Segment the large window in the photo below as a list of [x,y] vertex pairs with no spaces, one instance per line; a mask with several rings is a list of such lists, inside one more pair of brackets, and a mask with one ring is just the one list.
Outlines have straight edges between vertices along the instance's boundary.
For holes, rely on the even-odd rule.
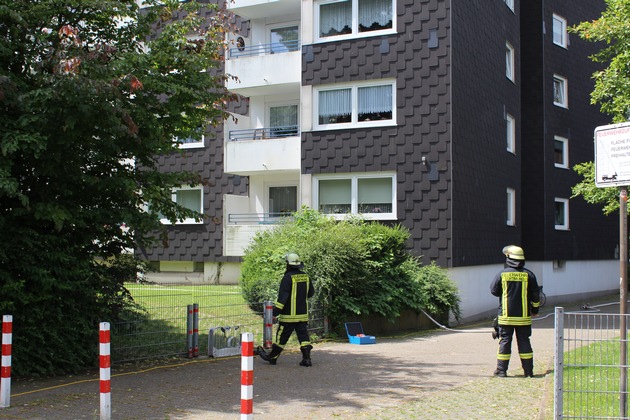
[[[196,187],[184,187],[175,189],[172,194],[172,200],[181,206],[199,213],[203,213],[203,186],[198,186]],[[196,221],[193,217],[176,222],[179,224],[199,224],[204,223],[201,221]],[[165,224],[170,224],[169,220],[162,217],[161,222]]]
[[292,105],[285,105],[269,106],[269,125],[271,129],[270,132],[271,137],[285,137],[298,135],[298,104]]
[[184,138],[176,138],[175,140],[178,144],[180,148],[184,149],[189,148],[199,148],[204,147],[204,137],[203,130],[200,126],[191,136]]
[[506,224],[509,226],[515,226],[516,222],[515,223],[516,215],[516,194],[515,190],[511,188],[507,188],[507,196],[506,194],[507,201],[507,205]]
[[277,53],[295,51],[299,49],[299,32],[297,24],[296,26],[282,27],[270,28],[270,35],[271,53]]
[[562,198],[555,198],[555,230],[569,230],[569,200]]
[[553,80],[553,98],[554,104],[561,107],[568,108],[567,87],[568,83],[566,78],[558,75],[554,75]]
[[345,86],[338,85],[334,87],[319,88],[316,92],[314,109],[316,113],[315,119],[317,128],[343,128],[356,125],[387,125],[394,122],[394,82],[379,81]]
[[362,214],[371,219],[395,219],[395,178],[394,174],[378,174],[344,175],[319,176],[314,178],[314,191],[315,201],[320,212],[341,217],[348,214]]
[[553,17],[553,43],[564,48],[567,48],[567,21],[563,18],[559,16],[554,14]]
[[356,36],[381,31],[389,31],[393,30],[394,10],[394,0],[322,0],[315,3],[316,9],[315,13],[319,39],[325,39],[342,36]]
[[558,136],[554,136],[554,161],[555,167],[567,169],[569,167],[568,156],[568,139]]
[[271,217],[276,217],[293,214],[297,209],[297,186],[270,186],[268,190],[269,196],[269,212]]
[[508,152],[515,154],[516,152],[516,122],[514,117],[509,114],[506,114],[506,147]]
[[513,82],[514,82],[515,75],[514,68],[514,58],[515,56],[514,52],[514,48],[508,43],[506,43],[506,77]]

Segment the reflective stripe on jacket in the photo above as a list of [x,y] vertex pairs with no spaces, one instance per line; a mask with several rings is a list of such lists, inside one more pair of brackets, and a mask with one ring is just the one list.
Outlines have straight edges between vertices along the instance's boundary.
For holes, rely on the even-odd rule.
[[296,268],[290,268],[284,275],[279,288],[278,297],[274,306],[274,316],[277,316],[279,321],[284,322],[308,322],[308,298],[313,296],[314,290],[312,283],[308,275]]
[[538,314],[539,300],[539,288],[535,275],[530,271],[521,267],[509,267],[498,273],[491,287],[491,293],[495,296],[499,297],[500,303],[498,321],[499,325],[505,325],[520,326],[532,324],[531,313]]

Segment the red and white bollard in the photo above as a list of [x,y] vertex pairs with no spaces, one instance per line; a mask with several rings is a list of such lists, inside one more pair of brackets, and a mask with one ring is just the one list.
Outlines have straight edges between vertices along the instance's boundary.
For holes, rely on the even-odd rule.
[[271,349],[273,344],[273,312],[274,302],[270,301],[265,301],[264,305],[263,321],[264,319],[264,334],[263,332],[264,340],[264,349]]
[[0,408],[5,408],[10,406],[11,374],[11,363],[12,341],[12,315],[4,315],[2,325],[2,347],[0,383]]
[[99,336],[100,346],[99,350],[100,358],[100,420],[111,420],[111,379],[110,372],[111,368],[110,345],[110,324],[106,322],[102,322],[100,325]]
[[241,420],[248,420],[253,419],[253,354],[253,333],[246,332],[242,334],[241,339],[241,412]]

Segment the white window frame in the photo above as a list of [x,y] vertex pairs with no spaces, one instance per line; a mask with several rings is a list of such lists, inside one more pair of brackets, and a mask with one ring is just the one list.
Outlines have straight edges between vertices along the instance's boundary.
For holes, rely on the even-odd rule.
[[513,12],[514,12],[514,0],[505,0],[505,3],[509,9]]
[[267,213],[271,213],[271,205],[270,201],[271,197],[270,190],[271,188],[286,187],[296,187],[296,210],[299,210],[300,206],[299,199],[300,201],[300,194],[298,182],[271,182],[265,184],[265,207]]
[[[560,136],[554,136],[554,163],[555,167],[564,169],[568,169],[569,167],[568,139]],[[563,143],[562,150],[562,163],[555,162],[555,142],[557,141]]]
[[507,188],[506,193],[507,210],[506,215],[506,226],[516,226],[516,193],[515,189],[511,188]]
[[181,149],[186,149],[201,148],[205,147],[205,134],[202,133],[201,137],[202,138],[196,141],[188,142],[184,143],[180,142],[179,138],[175,138],[174,142],[178,143],[178,147]]
[[516,120],[511,114],[506,114],[506,149],[509,153],[516,154]]
[[[568,48],[568,42],[567,21],[566,19],[556,14],[553,14],[552,21],[552,39],[554,44],[566,49]],[[560,40],[556,40],[556,33],[560,34]]]
[[[340,84],[320,86],[314,89],[313,98],[313,121],[315,130],[332,130],[363,127],[396,126],[396,84],[394,79],[380,79],[364,82],[359,82],[348,84]],[[358,89],[363,87],[378,86],[385,86],[390,85],[392,89],[392,101],[391,105],[392,111],[392,118],[387,120],[365,121],[358,122]],[[333,91],[343,89],[351,89],[351,121],[346,123],[324,124],[319,124],[319,93],[323,91]]]
[[[193,187],[187,186],[183,186],[178,188],[174,188],[172,192],[171,197],[172,201],[176,202],[177,198],[177,191],[199,191],[199,209],[193,209],[199,213],[203,213],[203,185],[198,185]],[[203,224],[203,220],[198,221],[193,218],[188,218],[183,220],[173,223],[177,225],[190,224]],[[167,225],[172,225],[171,221],[165,218],[160,219],[161,223]]]
[[[565,108],[568,108],[568,80],[564,77],[554,73],[553,78],[553,87],[552,91],[553,95],[553,101],[554,105]],[[556,85],[560,86],[562,95],[560,102],[556,100]]]
[[[341,39],[380,36],[387,34],[396,34],[396,18],[397,14],[396,1],[392,0],[392,28],[363,32],[359,32],[358,3],[359,0],[316,0],[313,2],[314,6],[314,25],[313,29],[315,42],[328,42]],[[352,23],[351,33],[339,35],[323,37],[320,36],[320,6],[323,5],[342,2],[345,1],[352,1],[352,12],[351,25]]]
[[510,81],[515,82],[515,52],[513,46],[508,42],[506,42],[506,76]]
[[[554,222],[556,230],[569,230],[569,199],[555,197],[554,202]],[[563,212],[564,224],[559,224],[555,223],[555,216],[556,206],[561,203],[563,206]]]
[[[312,186],[313,194],[313,202],[315,206],[319,207],[319,182],[323,180],[332,180],[336,179],[343,180],[351,180],[351,209],[350,213],[338,214],[334,214],[326,213],[326,215],[340,220],[345,218],[359,215],[368,220],[396,220],[397,209],[396,174],[392,172],[379,172],[375,173],[345,174],[335,174],[317,175],[313,176]],[[391,199],[392,209],[391,213],[358,213],[358,179],[367,179],[371,178],[391,178],[392,186],[392,195]]]
[[279,23],[267,25],[265,37],[266,37],[266,43],[270,46],[272,43],[271,34],[272,30],[292,27],[297,27],[298,35],[298,42],[297,49],[292,52],[299,51],[300,47],[300,30],[301,30],[299,21],[291,21],[287,22]]

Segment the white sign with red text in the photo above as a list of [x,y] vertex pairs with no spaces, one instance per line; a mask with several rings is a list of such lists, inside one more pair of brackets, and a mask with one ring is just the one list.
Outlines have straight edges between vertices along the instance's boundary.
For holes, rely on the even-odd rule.
[[594,134],[595,144],[595,183],[597,187],[602,188],[614,186],[626,186],[630,185],[630,122],[597,127]]

